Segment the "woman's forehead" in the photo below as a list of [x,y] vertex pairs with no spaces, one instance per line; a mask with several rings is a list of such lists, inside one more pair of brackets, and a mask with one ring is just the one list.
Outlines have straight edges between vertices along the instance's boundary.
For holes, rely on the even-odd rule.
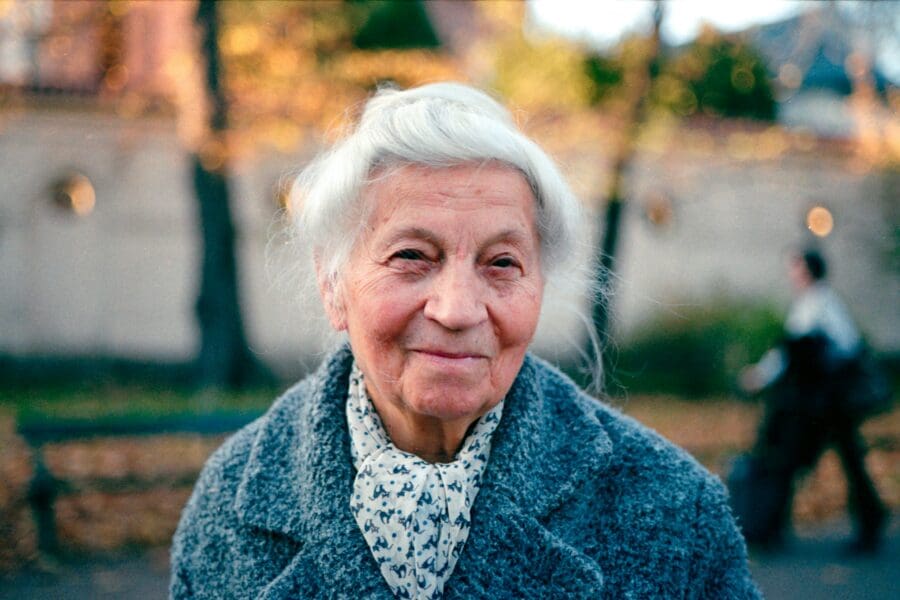
[[416,165],[406,165],[392,169],[373,179],[363,190],[363,199],[372,205],[366,208],[372,209],[380,207],[393,208],[405,204],[433,205],[437,207],[444,205],[460,208],[477,208],[495,205],[517,205],[534,202],[534,196],[526,179],[517,169],[498,163],[463,165],[439,168]]
[[534,231],[535,202],[531,188],[520,171],[503,165],[488,164],[484,165],[464,165],[438,169],[418,166],[407,166],[393,170],[369,184],[363,194],[370,229],[388,226],[393,229],[425,230],[429,222],[436,224],[457,221],[488,219],[494,221],[483,225],[491,225],[499,230],[521,229],[526,234]]

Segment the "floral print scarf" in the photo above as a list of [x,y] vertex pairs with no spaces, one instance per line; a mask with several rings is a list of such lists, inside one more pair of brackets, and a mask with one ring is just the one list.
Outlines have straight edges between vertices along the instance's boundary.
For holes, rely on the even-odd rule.
[[351,455],[357,472],[349,506],[386,581],[398,598],[433,599],[442,598],[445,583],[452,573],[469,532],[471,508],[480,489],[482,476],[490,454],[491,436],[501,420],[503,401],[478,420],[453,462],[433,464],[395,447],[391,442],[365,389],[362,373],[354,363],[351,373],[346,412],[351,440]]

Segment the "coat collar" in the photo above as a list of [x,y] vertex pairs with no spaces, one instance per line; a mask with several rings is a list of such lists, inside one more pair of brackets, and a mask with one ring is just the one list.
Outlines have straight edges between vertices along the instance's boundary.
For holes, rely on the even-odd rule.
[[[316,373],[283,396],[265,417],[253,445],[236,498],[238,517],[246,524],[285,535],[301,542],[301,550],[340,596],[391,597],[350,511],[348,501],[354,479],[344,407],[352,355],[346,346],[327,359]],[[541,519],[563,503],[585,483],[598,476],[609,459],[613,445],[591,410],[591,400],[581,397],[573,385],[540,360],[528,355],[506,399],[503,417],[492,441],[492,452],[481,490],[473,508],[471,534],[449,585],[459,579],[461,584],[479,587],[498,550],[512,560],[523,551],[508,546],[523,535],[531,540],[531,560],[536,549],[552,553],[551,563],[571,571],[583,571],[579,579],[595,591],[603,579],[598,567],[574,550],[558,542],[540,525]],[[542,384],[545,377],[555,377],[568,388],[558,397],[544,392]],[[279,597],[277,582],[271,582],[268,597]],[[278,578],[289,578],[293,569],[290,565]],[[538,582],[530,582],[528,592],[533,593]]]

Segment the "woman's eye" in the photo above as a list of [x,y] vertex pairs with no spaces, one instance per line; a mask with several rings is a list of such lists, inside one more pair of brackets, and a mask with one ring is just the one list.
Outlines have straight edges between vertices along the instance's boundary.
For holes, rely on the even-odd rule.
[[500,257],[491,262],[491,266],[501,268],[513,268],[518,266],[518,264],[513,258],[509,257]]
[[394,258],[405,260],[424,260],[425,258],[424,254],[420,251],[412,249],[403,249],[394,254],[393,257]]

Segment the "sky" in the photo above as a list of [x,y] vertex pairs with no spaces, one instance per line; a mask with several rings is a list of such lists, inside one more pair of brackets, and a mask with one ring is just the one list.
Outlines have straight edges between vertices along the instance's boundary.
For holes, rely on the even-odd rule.
[[[653,0],[529,0],[529,17],[533,26],[586,42],[593,46],[602,48],[613,44],[626,33],[650,30]],[[668,0],[665,4],[666,13],[661,32],[666,42],[675,45],[687,42],[694,38],[704,23],[708,23],[723,31],[736,31],[755,25],[781,20],[817,7],[819,2],[804,0]],[[895,82],[900,81],[900,40],[889,40],[876,50],[876,58],[882,70]],[[898,6],[896,25],[900,28],[900,0]]]
[[[653,4],[652,0],[529,0],[530,15],[535,25],[600,46],[612,44],[625,33],[632,31],[648,30]],[[662,34],[669,43],[678,44],[688,41],[695,36],[704,22],[711,23],[721,30],[730,31],[743,29],[751,25],[779,20],[791,16],[815,6],[815,3],[792,0],[743,0],[739,1],[717,0],[678,0],[666,2],[666,16],[663,26]]]

